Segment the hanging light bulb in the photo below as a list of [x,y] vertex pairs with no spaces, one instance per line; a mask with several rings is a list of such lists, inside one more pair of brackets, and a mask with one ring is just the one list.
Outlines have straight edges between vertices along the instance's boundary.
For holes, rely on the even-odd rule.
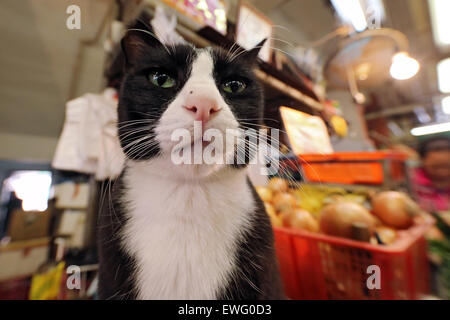
[[393,78],[399,80],[405,80],[411,78],[416,75],[420,68],[419,62],[415,59],[409,56],[407,52],[400,52],[395,54],[392,60],[392,64],[390,69],[390,73]]

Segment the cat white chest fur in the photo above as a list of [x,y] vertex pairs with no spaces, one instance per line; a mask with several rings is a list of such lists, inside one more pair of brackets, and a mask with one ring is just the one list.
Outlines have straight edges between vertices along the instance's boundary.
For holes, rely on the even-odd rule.
[[123,197],[128,220],[123,230],[122,240],[125,250],[136,259],[136,285],[139,299],[215,299],[220,290],[226,286],[230,275],[234,270],[238,241],[243,232],[248,230],[249,220],[254,209],[252,193],[246,182],[246,171],[227,168],[206,180],[176,180],[167,169],[158,164],[156,159],[152,164],[131,162],[124,178],[126,191]]

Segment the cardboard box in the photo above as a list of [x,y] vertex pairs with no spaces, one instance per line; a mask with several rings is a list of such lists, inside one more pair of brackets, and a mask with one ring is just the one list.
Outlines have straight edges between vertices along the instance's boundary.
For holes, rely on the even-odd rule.
[[65,182],[55,186],[55,194],[56,202],[55,207],[65,209],[84,209],[88,207],[89,197],[89,183],[83,183]]
[[11,242],[6,245],[0,246],[0,282],[21,277],[27,277],[32,275],[37,271],[40,266],[48,260],[50,247],[50,238],[40,238],[38,239]]
[[12,241],[18,241],[31,239],[40,238],[48,236],[49,229],[51,217],[51,210],[50,208],[45,211],[41,212],[33,211],[24,211],[21,209],[14,210],[8,227],[8,236],[10,236]]
[[86,219],[86,212],[78,210],[65,210],[62,214],[58,227],[57,231],[57,235],[67,236],[66,242],[66,246],[70,248],[83,248],[85,245]]

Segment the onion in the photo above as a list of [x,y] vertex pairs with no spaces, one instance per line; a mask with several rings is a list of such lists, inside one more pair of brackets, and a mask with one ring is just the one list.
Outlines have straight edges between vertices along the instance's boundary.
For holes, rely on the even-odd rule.
[[396,239],[397,237],[397,233],[395,229],[384,226],[382,226],[376,228],[376,232],[378,235],[378,236],[383,243],[388,245],[389,244],[393,243]]
[[272,191],[277,192],[287,192],[288,190],[288,183],[283,179],[275,177],[276,178],[272,178],[269,183],[268,186]]
[[373,232],[376,222],[373,216],[362,205],[352,202],[342,201],[326,205],[321,212],[320,217],[320,229],[325,233],[331,235],[349,238],[353,237],[353,226],[356,222],[359,226],[366,225],[370,234]]
[[267,202],[271,202],[272,200],[273,194],[272,190],[266,187],[256,187],[256,190],[262,201]]
[[439,230],[436,226],[432,226],[425,234],[425,237],[429,240],[445,241],[445,236],[440,229]]
[[284,226],[299,229],[301,229],[313,232],[319,232],[319,224],[312,216],[308,211],[300,209],[294,209],[296,210],[286,211],[281,213],[280,215],[282,219]]
[[278,215],[277,217],[276,212],[274,208],[271,204],[267,203],[264,203],[265,208],[267,213],[270,218],[272,226],[279,227],[283,226],[282,220]]
[[295,197],[292,195],[288,193],[277,193],[273,198],[273,204],[275,208],[275,210],[279,212],[283,211],[287,211],[293,209],[296,205],[297,202]]
[[419,213],[420,209],[417,204],[404,193],[393,191],[387,191],[376,194],[372,199],[373,212],[382,222],[388,226],[396,228],[403,229],[410,227],[413,222],[413,216]]

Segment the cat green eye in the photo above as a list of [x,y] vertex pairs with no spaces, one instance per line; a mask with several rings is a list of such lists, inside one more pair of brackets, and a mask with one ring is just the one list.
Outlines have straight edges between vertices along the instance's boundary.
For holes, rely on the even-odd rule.
[[225,82],[222,86],[224,91],[230,93],[239,93],[243,91],[246,87],[246,86],[245,82],[238,80],[233,80]]
[[167,74],[163,72],[155,71],[150,73],[148,77],[150,82],[155,85],[159,87],[166,88],[170,88],[174,86],[175,84],[175,80]]

